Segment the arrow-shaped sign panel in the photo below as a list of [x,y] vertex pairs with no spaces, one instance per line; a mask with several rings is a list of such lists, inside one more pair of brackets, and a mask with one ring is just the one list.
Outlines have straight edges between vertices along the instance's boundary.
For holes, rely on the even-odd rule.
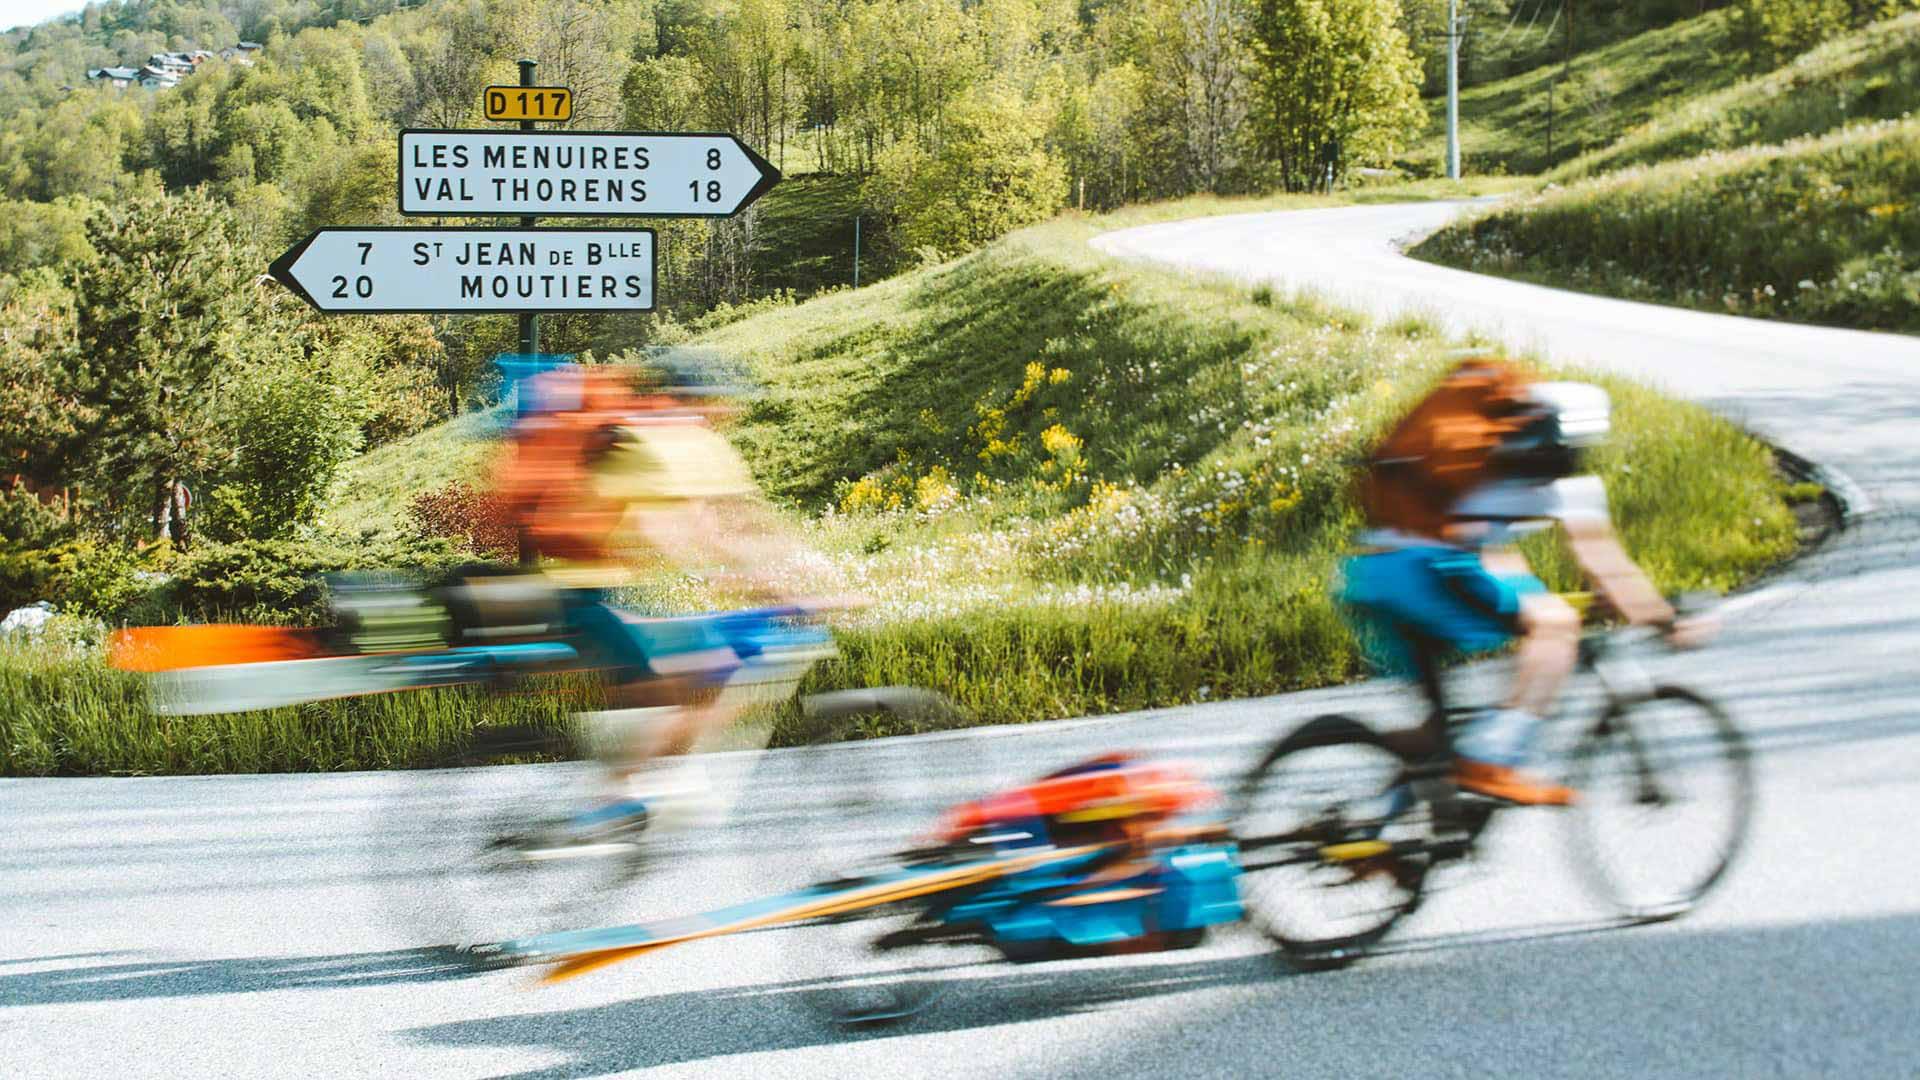
[[454,215],[727,217],[745,208],[780,179],[779,171],[731,134],[550,131],[406,130],[399,134],[399,208],[408,215]]
[[271,275],[322,311],[333,313],[471,313],[548,311],[601,312],[653,310],[656,253],[651,229],[388,227],[320,229],[290,249],[270,266]]

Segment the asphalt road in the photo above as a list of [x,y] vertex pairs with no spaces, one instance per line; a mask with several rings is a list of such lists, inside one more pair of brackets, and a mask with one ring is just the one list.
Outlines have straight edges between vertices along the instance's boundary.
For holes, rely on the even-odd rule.
[[[1920,874],[1913,821],[1920,810],[1920,436],[1920,340],[1764,324],[1583,297],[1425,267],[1394,254],[1393,240],[1436,224],[1456,207],[1428,204],[1205,219],[1105,235],[1106,250],[1319,290],[1381,312],[1419,307],[1565,359],[1629,372],[1708,402],[1837,474],[1857,513],[1849,530],[1741,606],[1713,651],[1652,663],[1724,700],[1747,726],[1759,754],[1760,805],[1748,854],[1712,903],[1681,923],[1621,930],[1575,885],[1559,816],[1542,810],[1504,815],[1479,864],[1459,871],[1377,959],[1337,975],[1290,975],[1252,932],[1234,929],[1191,951],[1015,968],[957,952],[928,976],[951,985],[937,1009],[903,1026],[850,1034],[821,1025],[803,1005],[819,955],[774,932],[697,944],[537,991],[522,972],[467,973],[421,945],[442,938],[452,887],[420,873],[458,845],[443,812],[476,787],[503,798],[565,788],[572,766],[530,767],[474,773],[0,782],[0,1076],[597,1076],[653,1068],[675,1075],[1761,1076],[1914,1076],[1920,1057]],[[1364,686],[1112,718],[848,748],[828,767],[827,785],[876,765],[925,777],[919,809],[1121,744],[1177,753],[1224,777],[1289,725],[1329,707],[1410,719],[1410,706],[1386,686]],[[877,821],[835,822],[813,804],[823,786],[790,754],[712,761],[723,790],[757,767],[756,795],[727,828],[673,845],[660,872],[605,918],[680,913],[799,883],[819,847],[853,858],[898,839]],[[550,922],[523,891],[505,890],[521,927]]]

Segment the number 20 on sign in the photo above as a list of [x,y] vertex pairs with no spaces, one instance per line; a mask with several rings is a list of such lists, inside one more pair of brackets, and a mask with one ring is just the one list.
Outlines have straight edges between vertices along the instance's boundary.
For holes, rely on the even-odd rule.
[[562,121],[571,119],[571,91],[565,87],[489,86],[484,97],[486,120],[529,120]]

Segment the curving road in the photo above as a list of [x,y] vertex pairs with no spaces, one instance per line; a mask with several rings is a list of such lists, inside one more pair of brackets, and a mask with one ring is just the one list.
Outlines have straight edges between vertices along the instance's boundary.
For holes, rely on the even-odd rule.
[[[1702,400],[1834,471],[1855,512],[1851,528],[1741,607],[1715,651],[1673,666],[1736,709],[1760,750],[1761,802],[1750,852],[1714,903],[1677,925],[1616,931],[1570,882],[1553,814],[1505,817],[1483,863],[1456,875],[1379,959],[1343,974],[1288,976],[1250,933],[1226,932],[1196,951],[1020,968],[955,959],[947,1001],[916,1024],[849,1036],[820,1027],[797,1002],[811,977],[770,933],[696,945],[535,993],[518,972],[467,975],[415,945],[446,891],[417,872],[450,847],[433,818],[471,774],[0,781],[0,1075],[14,1077],[222,1075],[597,1076],[640,1070],[714,1076],[1481,1075],[1911,1075],[1920,1056],[1920,874],[1913,822],[1920,805],[1920,340],[1759,323],[1579,296],[1429,267],[1398,256],[1394,242],[1439,224],[1458,206],[1423,204],[1209,218],[1103,235],[1105,251],[1316,290],[1383,314],[1415,307],[1565,359],[1632,373]],[[1004,782],[1119,743],[1179,752],[1224,776],[1283,727],[1327,708],[1408,712],[1386,688],[1366,686],[1097,720],[849,748],[836,772],[880,756],[930,777],[923,804]],[[678,912],[794,882],[796,854],[833,827],[803,806],[818,786],[777,753],[762,759],[768,795],[699,847],[687,840],[627,909]],[[490,770],[484,782],[508,794],[551,786],[568,767]],[[857,823],[832,838],[854,850],[896,840]],[[712,767],[725,788],[749,762],[722,756]],[[766,812],[792,801],[798,817]]]

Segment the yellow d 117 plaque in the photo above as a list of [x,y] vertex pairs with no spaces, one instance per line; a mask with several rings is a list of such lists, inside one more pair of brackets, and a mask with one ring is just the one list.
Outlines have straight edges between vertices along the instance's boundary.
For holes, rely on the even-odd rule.
[[484,99],[486,120],[501,120],[565,121],[571,119],[572,99],[571,91],[565,87],[491,86],[486,89]]

